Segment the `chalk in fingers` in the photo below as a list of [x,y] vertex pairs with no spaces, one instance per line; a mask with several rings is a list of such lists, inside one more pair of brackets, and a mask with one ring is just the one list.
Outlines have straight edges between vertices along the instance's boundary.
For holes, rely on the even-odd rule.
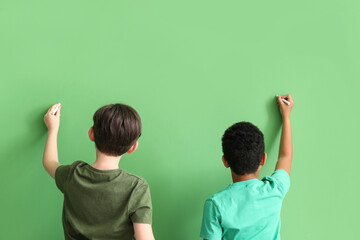
[[61,104],[62,103],[58,103],[55,108],[52,112],[52,115],[55,115],[59,108],[60,108]]
[[276,95],[276,97],[280,97],[282,101],[287,105],[290,105],[290,102],[283,98],[281,98],[281,97],[282,96]]

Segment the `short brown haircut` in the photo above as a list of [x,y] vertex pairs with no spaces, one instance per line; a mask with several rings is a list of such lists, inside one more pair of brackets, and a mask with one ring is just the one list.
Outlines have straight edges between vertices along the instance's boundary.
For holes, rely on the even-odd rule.
[[124,104],[117,103],[115,104],[110,104],[102,107],[96,111],[93,117],[94,125],[93,124],[94,135],[94,139],[96,147],[99,151],[108,155],[113,156],[118,156],[122,155],[128,151],[141,135],[141,128],[142,126],[140,117],[136,110],[129,106]]

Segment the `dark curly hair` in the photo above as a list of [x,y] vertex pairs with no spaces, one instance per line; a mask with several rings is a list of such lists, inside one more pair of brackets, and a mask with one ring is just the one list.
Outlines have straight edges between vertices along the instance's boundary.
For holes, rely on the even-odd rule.
[[96,111],[93,117],[94,125],[93,124],[94,134],[94,139],[96,147],[99,151],[108,155],[113,156],[118,156],[122,155],[128,151],[141,135],[141,130],[142,126],[140,117],[136,111],[136,110],[129,106],[124,104],[116,103],[118,104],[110,104],[102,107]]
[[226,160],[230,166],[231,170],[238,175],[242,175],[256,172],[260,164],[261,160],[263,154],[265,149],[263,133],[255,126],[248,122],[238,122],[233,125],[226,130],[222,138],[222,147],[224,156]]

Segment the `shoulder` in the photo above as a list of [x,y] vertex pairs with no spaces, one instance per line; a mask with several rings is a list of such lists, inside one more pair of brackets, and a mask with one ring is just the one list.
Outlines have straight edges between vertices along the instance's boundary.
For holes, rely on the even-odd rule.
[[71,164],[64,165],[60,165],[56,170],[55,174],[55,178],[57,174],[59,175],[70,174],[70,173],[75,171],[75,169],[80,168],[88,164],[82,161],[76,161]]
[[82,161],[76,161],[71,164],[60,165],[56,170],[56,172],[62,172],[66,171],[67,172],[72,169],[74,169],[81,166],[88,164]]
[[58,188],[64,193],[68,184],[68,182],[74,172],[76,168],[81,166],[86,165],[86,163],[82,161],[76,161],[69,165],[62,165],[57,168],[55,172],[55,181]]
[[78,161],[73,162],[70,166],[70,168],[75,169],[75,168],[79,168],[89,165],[89,164],[83,161],[78,160]]
[[214,194],[208,199],[210,199],[214,201],[218,201],[217,200],[222,198],[229,194],[231,194],[232,190],[231,186],[233,185],[231,184],[228,185],[228,186],[220,190]]
[[290,187],[290,178],[288,174],[285,170],[281,169],[277,169],[271,176],[267,176],[262,179],[262,180],[266,186],[267,184],[270,188],[277,189],[284,195],[286,194]]
[[128,179],[126,180],[130,182],[135,186],[149,186],[149,185],[145,179],[140,176],[130,173],[123,169],[122,168],[122,172],[123,178]]
[[127,172],[126,170],[122,169],[122,173],[125,175],[123,176],[133,180],[137,182],[145,182],[146,184],[146,180],[140,176],[136,175],[132,173]]
[[127,170],[122,169],[123,174],[127,177],[138,181],[145,181],[145,179],[140,176],[134,174],[126,171]]
[[213,197],[209,197],[211,198],[206,199],[204,205],[204,213],[213,214],[211,215],[221,216],[221,211],[217,201]]
[[220,204],[221,205],[224,199],[226,199],[231,196],[231,192],[230,185],[229,186],[217,192],[207,199],[206,198],[205,205],[215,205],[218,209]]
[[288,174],[285,170],[281,169],[279,169],[275,171],[271,176],[267,176],[262,179],[263,182],[272,182],[281,184],[290,183],[290,178]]
[[86,162],[78,160],[79,161],[75,161],[71,164],[68,164],[59,166],[59,168],[61,167],[70,169],[74,169],[78,167],[82,167],[83,166],[88,165]]
[[132,203],[128,206],[131,206],[128,208],[132,209],[140,203],[147,205],[151,207],[151,198],[150,189],[149,185],[145,179],[137,175],[123,171],[122,174],[126,184],[122,187],[128,190],[130,194],[130,200],[128,201]]

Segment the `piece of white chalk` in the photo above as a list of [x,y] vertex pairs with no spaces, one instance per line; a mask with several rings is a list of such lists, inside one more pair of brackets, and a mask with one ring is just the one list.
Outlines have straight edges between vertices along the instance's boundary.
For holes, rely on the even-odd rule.
[[[285,99],[281,99],[285,104],[290,105],[290,102]],[[276,97],[279,97],[279,95],[276,95]]]
[[52,114],[55,115],[61,105],[61,103],[58,103],[58,104],[55,108]]

